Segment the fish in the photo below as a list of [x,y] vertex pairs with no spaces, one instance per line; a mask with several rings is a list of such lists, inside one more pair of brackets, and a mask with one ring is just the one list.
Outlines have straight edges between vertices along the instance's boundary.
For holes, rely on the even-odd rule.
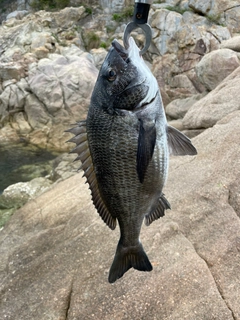
[[157,81],[144,61],[134,40],[131,36],[128,49],[125,48],[115,39],[100,69],[92,94],[87,116],[85,120],[77,122],[76,126],[68,130],[75,135],[69,140],[77,145],[71,152],[79,154],[75,160],[80,160],[86,181],[89,185],[93,204],[102,219],[110,229],[114,230],[118,222],[120,230],[120,237],[113,262],[110,269],[108,279],[109,283],[113,283],[120,278],[131,268],[141,271],[152,271],[152,266],[139,238],[143,220],[148,227],[154,221],[164,216],[165,210],[170,209],[170,205],[162,191],[167,179],[169,163],[169,155],[196,155],[197,151],[191,142],[189,138],[176,129],[168,125]]

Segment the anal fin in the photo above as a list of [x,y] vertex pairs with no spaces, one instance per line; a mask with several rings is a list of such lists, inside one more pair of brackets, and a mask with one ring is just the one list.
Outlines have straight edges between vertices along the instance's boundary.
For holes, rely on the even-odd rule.
[[149,213],[150,214],[145,215],[145,224],[148,226],[154,221],[164,216],[165,212],[165,210],[170,209],[171,209],[171,207],[169,203],[165,197],[164,198],[164,194],[162,194],[158,201],[158,205],[156,209]]

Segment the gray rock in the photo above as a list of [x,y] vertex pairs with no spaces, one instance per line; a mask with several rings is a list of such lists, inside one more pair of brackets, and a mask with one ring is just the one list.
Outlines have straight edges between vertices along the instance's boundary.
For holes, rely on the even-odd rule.
[[0,234],[0,281],[1,285],[0,302],[0,318],[24,320],[67,319],[152,319],[176,320],[183,319],[195,320],[210,319],[227,320],[240,319],[239,297],[240,283],[239,265],[240,261],[239,244],[240,225],[238,208],[240,207],[238,193],[240,165],[239,160],[240,110],[224,118],[214,127],[207,130],[192,141],[199,151],[197,157],[175,157],[171,159],[168,183],[164,191],[172,207],[172,211],[167,211],[166,216],[147,227],[142,228],[141,239],[154,268],[151,274],[130,270],[112,286],[107,281],[107,275],[115,250],[118,239],[118,232],[113,232],[106,227],[96,213],[90,201],[90,193],[79,173],[56,185],[50,190],[27,204],[15,213]]
[[237,53],[229,49],[220,49],[211,52],[204,56],[202,60],[196,65],[196,73],[201,82],[202,82],[209,91],[213,90],[217,85],[237,68],[240,64],[239,59]]
[[108,51],[103,48],[98,48],[100,49],[93,49],[89,52],[92,54],[94,63],[97,68],[100,69],[101,66],[106,56],[107,52]]
[[239,109],[240,93],[239,89],[240,79],[240,67],[239,67],[233,72],[217,86],[214,90],[209,93],[203,98],[194,104],[188,111],[183,119],[183,123],[186,128],[193,129],[198,129],[207,128],[213,126],[216,122],[220,120],[227,115]]
[[49,179],[41,177],[32,180],[28,182],[21,182],[11,185],[5,189],[1,195],[0,196],[0,208],[4,208],[8,209],[13,208],[19,208],[29,200],[32,199],[48,190],[52,183]]
[[67,7],[59,11],[52,14],[53,17],[52,26],[65,29],[73,26],[80,21],[80,19],[84,18],[87,15],[86,12],[85,8],[82,6],[74,8],[75,7]]
[[225,48],[230,49],[237,52],[240,52],[240,36],[236,36],[234,37],[229,39],[222,42],[221,44],[221,48]]
[[25,73],[24,68],[23,66],[17,63],[13,63],[9,62],[10,63],[0,63],[0,80],[3,81],[14,79],[19,80],[25,77]]
[[168,123],[171,127],[172,126],[177,129],[181,131],[185,129],[183,125],[182,119],[176,119],[178,120],[174,120],[168,121]]
[[105,12],[114,13],[121,12],[124,7],[125,3],[126,5],[126,0],[100,0],[100,3],[102,7],[105,11]]
[[22,11],[17,11],[11,12],[11,13],[7,15],[6,20],[13,18],[21,20],[21,19],[29,13],[27,10],[20,10]]
[[[225,14],[225,20],[227,25],[229,29],[234,34],[238,34],[240,31],[240,22],[239,24],[240,18],[240,11],[239,2],[236,0],[232,2],[232,0],[228,0],[229,3],[228,10],[224,10]],[[220,3],[221,5],[221,2]]]
[[74,161],[76,158],[76,154],[74,154],[64,153],[56,158],[53,162],[53,168],[51,178],[54,182],[58,182],[62,180],[64,180],[75,174],[79,171],[80,165],[78,161]]
[[194,103],[202,98],[203,98],[204,94],[196,94],[198,95],[194,95],[191,97],[183,99],[178,99],[174,100],[167,105],[165,109],[166,115],[174,119],[176,119],[183,118],[187,112]]
[[[157,77],[159,85],[163,91],[165,91],[171,100],[186,98],[194,94],[203,92],[202,84],[194,72],[195,67],[206,53],[219,48],[221,42],[231,37],[229,30],[225,27],[218,25],[210,24],[207,18],[188,11],[181,14],[177,12],[166,9],[156,9],[149,20],[154,29],[153,38],[153,45],[149,50],[153,49],[152,54],[159,50],[159,57],[156,57],[153,62],[153,74]],[[194,77],[194,83],[192,80]]]

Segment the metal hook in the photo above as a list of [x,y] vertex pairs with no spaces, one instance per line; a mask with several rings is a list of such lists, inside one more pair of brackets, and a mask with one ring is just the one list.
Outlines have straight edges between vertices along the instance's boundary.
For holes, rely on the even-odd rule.
[[138,28],[141,28],[143,31],[145,35],[145,42],[144,46],[142,50],[140,50],[140,55],[143,55],[148,49],[151,43],[152,37],[152,30],[149,24],[136,24],[135,22],[131,22],[127,24],[127,25],[124,32],[123,41],[125,48],[128,49],[129,47],[129,43],[130,33],[134,30]]

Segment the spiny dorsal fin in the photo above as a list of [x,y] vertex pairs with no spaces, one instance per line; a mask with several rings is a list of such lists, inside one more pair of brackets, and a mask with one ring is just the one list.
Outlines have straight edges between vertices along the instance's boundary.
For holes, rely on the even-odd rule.
[[169,154],[172,155],[178,156],[187,155],[194,155],[198,154],[196,149],[192,144],[190,139],[182,133],[175,128],[171,127],[172,126],[167,126],[167,136],[168,140]]
[[76,160],[81,160],[82,164],[81,167],[84,171],[83,177],[85,176],[89,185],[91,192],[92,197],[92,201],[99,214],[104,222],[108,225],[111,230],[115,229],[116,225],[116,219],[112,217],[105,205],[101,197],[98,185],[90,152],[89,147],[87,136],[86,125],[86,121],[78,122],[77,126],[67,131],[76,135],[68,141],[76,143],[76,147],[70,152],[79,154]]
[[165,199],[164,195],[163,193],[159,199],[157,208],[153,211],[146,215],[145,216],[145,224],[148,226],[154,221],[164,216],[165,212],[165,210],[170,209],[171,209],[170,205],[166,198]]

